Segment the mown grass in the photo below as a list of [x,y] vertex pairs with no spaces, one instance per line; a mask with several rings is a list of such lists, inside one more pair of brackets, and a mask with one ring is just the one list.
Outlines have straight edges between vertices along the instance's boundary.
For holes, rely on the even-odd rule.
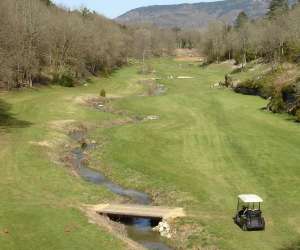
[[[51,127],[52,121],[73,120],[94,126],[89,136],[105,146],[92,154],[92,167],[104,170],[107,176],[125,186],[147,191],[155,195],[155,203],[170,206],[182,206],[188,211],[188,217],[176,223],[186,229],[174,241],[184,249],[215,246],[221,249],[282,249],[299,238],[300,176],[299,162],[300,130],[299,125],[290,121],[287,116],[271,114],[260,110],[267,102],[257,97],[239,95],[228,90],[210,89],[211,84],[220,80],[231,70],[227,64],[215,65],[204,68],[191,64],[164,59],[151,61],[161,84],[167,85],[168,91],[164,96],[144,97],[138,95],[144,90],[137,82],[142,76],[137,74],[138,69],[134,67],[122,69],[108,79],[96,79],[87,87],[68,89],[58,87],[1,95],[2,99],[11,105],[10,113],[15,119],[28,122],[28,126],[16,127],[2,131],[0,145],[1,168],[0,189],[1,204],[0,211],[0,230],[7,229],[9,233],[0,233],[0,249],[120,249],[125,246],[103,230],[91,225],[76,207],[83,203],[98,203],[114,199],[106,189],[88,184],[69,174],[68,170],[52,162],[48,148],[29,143],[47,140],[68,140],[61,129]],[[265,199],[264,209],[267,225],[266,232],[243,232],[231,222],[238,193],[257,193]],[[102,113],[76,103],[76,97],[86,94],[98,94],[104,88],[109,96],[122,97],[111,102],[115,109],[127,111],[131,114],[148,115],[160,115],[160,120],[120,126],[100,126],[123,117],[106,113]],[[166,79],[170,76],[192,76],[194,79]]]
[[[53,162],[61,157],[64,150],[63,145],[69,142],[66,135],[68,127],[56,127],[56,123],[67,120],[72,120],[79,123],[99,123],[103,120],[110,119],[110,115],[101,113],[77,104],[75,98],[87,92],[97,95],[100,91],[97,84],[93,83],[87,87],[69,88],[55,87],[1,94],[2,113],[0,127],[0,167],[1,171],[0,184],[0,196],[1,200],[0,213],[0,249],[29,249],[122,249],[125,245],[103,229],[99,229],[94,225],[88,223],[88,219],[78,210],[82,204],[97,203],[110,200],[114,197],[104,188],[91,185],[71,175],[69,170]],[[134,80],[135,69],[128,68],[109,79],[102,79],[101,82],[108,82],[112,87],[119,86],[117,94],[125,93],[131,89],[131,94],[138,90],[139,86],[128,81]],[[38,145],[39,142],[52,145],[51,147]],[[127,78],[127,82],[122,79]]]

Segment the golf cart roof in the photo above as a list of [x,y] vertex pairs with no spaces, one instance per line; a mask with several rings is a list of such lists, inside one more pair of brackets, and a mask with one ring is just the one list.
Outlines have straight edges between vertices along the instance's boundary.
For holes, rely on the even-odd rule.
[[243,202],[246,203],[259,203],[263,202],[263,199],[257,195],[253,194],[242,194],[237,197]]

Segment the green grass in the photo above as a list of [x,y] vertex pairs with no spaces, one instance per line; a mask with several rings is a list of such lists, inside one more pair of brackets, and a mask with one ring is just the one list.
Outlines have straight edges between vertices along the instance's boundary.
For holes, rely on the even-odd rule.
[[[95,79],[88,87],[68,88],[55,87],[17,93],[4,94],[0,97],[12,106],[9,113],[14,114],[14,124],[21,124],[3,132],[0,136],[1,177],[0,182],[0,245],[3,249],[123,249],[124,245],[106,232],[89,223],[76,207],[83,203],[99,203],[114,199],[106,189],[88,184],[69,174],[68,170],[52,162],[48,148],[29,143],[39,141],[68,140],[62,131],[49,125],[54,121],[71,120],[97,126],[90,131],[90,137],[105,145],[93,155],[92,167],[104,170],[110,178],[125,186],[147,191],[158,196],[155,203],[171,206],[183,206],[188,212],[188,217],[177,222],[178,227],[190,229],[191,233],[176,244],[186,248],[216,246],[221,249],[281,249],[300,237],[300,213],[297,209],[300,205],[300,153],[299,124],[293,123],[288,116],[271,114],[260,110],[267,102],[257,97],[239,95],[227,90],[211,89],[210,85],[224,78],[224,74],[232,70],[226,65],[214,65],[204,68],[163,59],[151,62],[159,77],[164,78],[160,82],[168,87],[167,95],[152,97],[139,97],[144,88],[136,82],[143,76],[137,74],[137,67],[124,68],[107,79]],[[100,125],[121,118],[116,115],[98,112],[76,103],[76,97],[86,94],[98,94],[103,87],[108,95],[122,97],[113,101],[113,106],[117,109],[125,110],[132,114],[149,115],[160,115],[161,119],[157,121],[145,121],[138,124],[109,127]],[[263,209],[267,223],[266,232],[242,232],[231,220],[236,204],[236,196],[240,193],[257,193],[265,199]],[[167,75],[180,76],[193,76],[195,79],[166,79]],[[74,229],[67,233],[63,230],[71,224]],[[1,229],[9,229],[9,234],[1,234]]]

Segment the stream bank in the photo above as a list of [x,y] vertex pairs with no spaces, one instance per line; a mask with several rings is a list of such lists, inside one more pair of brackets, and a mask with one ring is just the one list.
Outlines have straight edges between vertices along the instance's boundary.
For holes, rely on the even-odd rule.
[[[87,130],[83,128],[70,131],[69,135],[77,144],[77,146],[71,150],[68,158],[70,162],[69,162],[75,172],[85,180],[96,185],[101,185],[105,187],[115,194],[129,199],[136,204],[145,205],[149,205],[153,202],[151,198],[148,194],[132,189],[127,189],[111,181],[101,172],[88,167],[88,163],[87,156],[92,150],[96,150],[97,146],[95,142],[90,143],[87,137]],[[161,221],[147,218],[131,217],[122,217],[118,216],[116,217],[109,217],[110,220],[125,225],[127,236],[144,247],[151,250],[171,250],[171,248],[164,243],[164,241],[159,232],[153,230],[153,228],[157,227]]]

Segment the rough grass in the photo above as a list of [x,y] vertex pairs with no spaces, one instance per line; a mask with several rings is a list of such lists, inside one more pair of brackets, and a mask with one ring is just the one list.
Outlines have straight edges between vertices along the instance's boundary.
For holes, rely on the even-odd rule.
[[[120,70],[109,79],[96,79],[87,87],[68,89],[57,87],[0,95],[10,106],[9,115],[19,121],[26,122],[26,126],[14,127],[0,134],[1,177],[0,182],[0,245],[2,249],[121,249],[126,247],[102,229],[90,224],[77,207],[84,203],[99,203],[116,199],[107,190],[86,183],[69,174],[68,170],[52,162],[48,154],[54,150],[29,142],[53,141],[56,137],[64,139],[63,131],[67,126],[55,127],[50,124],[64,124],[63,121],[75,121],[87,124],[92,128],[89,136],[105,146],[93,154],[92,167],[104,170],[109,177],[125,186],[147,191],[155,195],[157,204],[185,207],[189,215],[186,219],[174,222],[179,227],[176,245],[185,249],[191,249],[196,246],[211,249],[282,249],[289,246],[289,242],[297,242],[300,232],[299,224],[300,186],[299,150],[300,146],[299,125],[290,121],[286,115],[274,115],[260,110],[267,102],[257,97],[239,95],[227,90],[210,89],[211,84],[224,78],[225,73],[230,72],[231,67],[224,64],[201,68],[196,65],[168,60],[156,60],[151,63],[161,81],[169,89],[165,95],[148,97],[139,95],[144,89],[138,82],[142,76],[138,75],[136,66]],[[265,200],[263,208],[267,223],[266,232],[242,232],[232,221],[238,193],[253,193],[261,195]],[[81,95],[97,94],[104,88],[108,96],[117,97],[111,104],[118,110],[125,110],[128,114],[149,115],[160,115],[160,120],[117,126],[101,126],[122,118],[117,115],[98,112],[75,101]],[[180,75],[192,76],[194,79],[175,79]],[[54,149],[61,143],[56,142]],[[173,74],[173,79],[166,78]]]

